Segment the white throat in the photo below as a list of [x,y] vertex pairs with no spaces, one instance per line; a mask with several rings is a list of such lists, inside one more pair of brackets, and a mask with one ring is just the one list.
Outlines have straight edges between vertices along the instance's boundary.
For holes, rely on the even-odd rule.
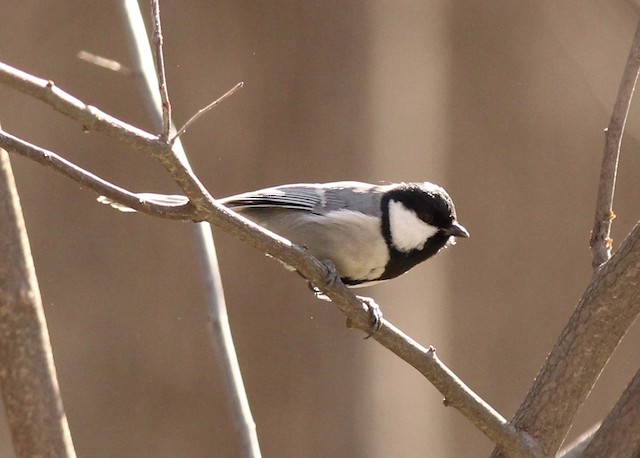
[[393,200],[389,200],[389,212],[390,234],[392,244],[399,252],[407,252],[416,249],[422,249],[428,239],[438,232],[437,228],[421,220],[414,211],[407,208],[403,203]]

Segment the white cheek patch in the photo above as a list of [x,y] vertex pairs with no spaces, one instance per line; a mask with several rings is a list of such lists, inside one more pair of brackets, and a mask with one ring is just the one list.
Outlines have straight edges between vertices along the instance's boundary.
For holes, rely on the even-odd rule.
[[402,203],[394,200],[389,200],[389,217],[391,240],[393,245],[398,251],[407,252],[416,249],[422,249],[427,240],[438,232],[438,228],[426,223],[419,218],[414,211],[409,209]]

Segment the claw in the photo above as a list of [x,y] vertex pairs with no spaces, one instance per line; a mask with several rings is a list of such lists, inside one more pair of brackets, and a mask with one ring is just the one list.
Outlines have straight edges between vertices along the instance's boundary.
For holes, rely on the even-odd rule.
[[[382,327],[383,315],[378,304],[374,300],[373,298],[364,296],[356,296],[361,302],[367,306],[370,317],[370,325],[369,332],[365,339],[369,338]],[[331,285],[336,282],[339,278],[335,265],[332,261],[324,259],[320,261],[325,267],[327,271],[327,276],[325,280],[328,285]],[[310,282],[308,282],[308,287],[315,294],[316,299],[331,302],[331,299],[327,296],[317,287]],[[349,319],[346,326],[350,327]]]
[[376,332],[381,328],[382,324],[383,314],[378,304],[370,297],[360,296],[356,296],[359,300],[367,306],[370,317],[370,327],[369,332],[365,339],[369,338]]
[[[328,286],[333,285],[339,278],[335,264],[331,260],[325,259],[320,261],[323,265],[327,271],[325,279]],[[312,283],[313,282],[308,281],[308,286],[311,291],[316,295],[316,298],[330,302],[330,299],[321,292],[319,288]]]
[[333,285],[337,280],[339,278],[335,264],[331,260],[326,259],[319,261],[323,264],[327,271],[326,281],[328,285]]

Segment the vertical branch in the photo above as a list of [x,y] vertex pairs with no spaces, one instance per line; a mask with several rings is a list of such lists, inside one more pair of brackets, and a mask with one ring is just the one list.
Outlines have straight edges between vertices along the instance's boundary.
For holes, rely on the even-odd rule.
[[161,99],[162,127],[160,138],[165,141],[169,140],[171,127],[171,107],[169,99],[163,53],[163,38],[161,26],[159,7],[159,0],[151,0],[153,31],[152,38],[154,45],[153,49],[155,54],[156,72],[159,84],[159,91]]
[[76,457],[59,390],[44,312],[21,209],[7,153],[0,148],[0,384],[16,456],[22,458],[41,456],[53,456],[67,458]]
[[[231,415],[238,435],[239,450],[236,456],[259,458],[261,455],[255,423],[252,417],[233,342],[230,327],[211,227],[208,223],[195,224],[195,239],[198,246],[197,251],[201,257],[202,273],[206,284],[208,295],[207,313],[210,318],[210,333],[212,346],[218,355],[217,362],[221,373],[220,377],[223,382],[230,404]],[[149,108],[149,113],[157,124],[166,121],[166,112],[162,102],[162,112],[157,101],[157,78],[151,58],[151,50],[137,0],[122,0],[127,22],[127,29],[131,37],[132,51],[136,57],[139,71],[145,83],[142,92]],[[175,138],[173,145],[173,151],[180,159],[185,167],[191,170],[189,163],[179,138]],[[155,8],[154,13],[154,22],[160,22]],[[165,72],[163,68],[158,70],[158,75]],[[157,5],[157,0],[151,2]]]
[[598,191],[595,216],[590,243],[592,254],[592,265],[595,271],[610,258],[612,243],[610,236],[612,221],[615,217],[613,210],[613,199],[615,191],[616,178],[623,133],[640,68],[640,22],[636,30],[621,81],[609,125],[605,132],[605,145]]

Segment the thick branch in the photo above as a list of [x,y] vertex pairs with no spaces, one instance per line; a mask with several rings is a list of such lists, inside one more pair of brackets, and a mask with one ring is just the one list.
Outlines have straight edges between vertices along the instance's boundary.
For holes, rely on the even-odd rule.
[[597,423],[581,434],[573,443],[569,444],[563,448],[557,456],[557,458],[579,458],[587,447],[600,427],[602,423]]
[[76,457],[60,394],[41,298],[21,209],[7,153],[0,149],[0,384],[16,457],[25,458],[39,456]]
[[626,457],[637,456],[640,452],[640,410],[640,371],[638,371],[612,410],[606,418],[581,457],[585,458],[616,457]]
[[612,242],[610,235],[612,221],[615,216],[613,212],[613,202],[620,151],[624,129],[631,102],[640,70],[640,23],[639,21],[633,40],[617,95],[609,125],[605,133],[605,145],[598,191],[595,216],[590,243],[592,251],[592,264],[595,271],[611,257]]
[[[511,423],[519,430],[525,431],[538,440],[547,456],[554,456],[566,435],[579,408],[585,400],[617,345],[640,313],[640,222],[632,231],[609,261],[597,272],[559,338],[530,390]],[[493,456],[503,456],[497,450]]]
[[[605,151],[602,164],[594,226],[591,239],[593,257],[594,277],[560,336],[534,383],[511,423],[521,430],[527,431],[541,443],[546,455],[554,455],[564,440],[579,408],[587,397],[611,355],[640,312],[638,298],[640,294],[640,229],[637,225],[621,246],[617,253],[610,260],[611,250],[610,230],[613,216],[612,206],[620,147],[625,123],[640,68],[640,23],[638,23],[620,85],[606,137]],[[500,450],[495,450],[493,456],[500,456]]]
[[[293,267],[320,289],[344,312],[353,327],[369,332],[370,325],[368,308],[355,297],[340,281],[332,281],[324,265],[316,259],[309,255],[308,251],[275,234],[268,231],[214,201],[207,191],[181,160],[173,155],[170,146],[145,132],[138,136],[138,130],[127,125],[92,107],[89,111],[86,105],[60,90],[48,90],[44,81],[0,63],[0,81],[43,100],[74,119],[88,125],[97,130],[146,152],[159,159],[198,209],[198,216],[250,244],[259,250]],[[488,437],[513,456],[540,456],[530,439],[507,424],[505,420],[479,398],[436,359],[434,353],[416,343],[387,322],[383,320],[382,328],[373,336],[383,345],[417,369],[431,381],[445,397],[450,405],[458,409],[484,432]]]

